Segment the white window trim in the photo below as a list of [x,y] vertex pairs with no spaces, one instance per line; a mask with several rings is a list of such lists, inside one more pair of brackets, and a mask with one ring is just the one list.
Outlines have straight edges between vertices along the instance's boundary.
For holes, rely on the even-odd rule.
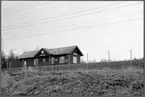
[[36,65],[36,59],[34,59],[34,65]]
[[73,55],[77,55],[77,53],[73,53]]
[[43,58],[42,62],[46,62],[46,60],[47,59]]
[[24,66],[27,66],[27,62],[25,60],[24,62]]
[[59,58],[59,63],[64,63],[65,59],[65,58],[66,57],[62,56],[60,57]]
[[77,62],[77,56],[73,56],[73,63],[76,64]]
[[44,54],[44,51],[42,49],[41,54]]

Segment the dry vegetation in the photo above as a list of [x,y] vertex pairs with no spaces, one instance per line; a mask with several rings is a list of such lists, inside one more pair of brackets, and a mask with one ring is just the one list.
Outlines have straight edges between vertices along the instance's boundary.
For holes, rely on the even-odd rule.
[[40,72],[34,71],[32,68],[28,70],[22,69],[24,70],[18,70],[14,72],[10,72],[4,71],[1,74],[2,78],[1,82],[2,86],[2,95],[30,95],[58,95],[62,95],[60,96],[67,95],[72,95],[74,96],[79,95],[98,96],[113,95],[128,96],[126,95],[138,96],[142,96],[143,94],[143,86],[144,88],[143,81],[143,69],[128,68],[128,69],[113,70],[108,68],[105,68],[101,70],[90,70],[86,71],[82,70],[79,70],[67,72],[58,71],[60,72]]

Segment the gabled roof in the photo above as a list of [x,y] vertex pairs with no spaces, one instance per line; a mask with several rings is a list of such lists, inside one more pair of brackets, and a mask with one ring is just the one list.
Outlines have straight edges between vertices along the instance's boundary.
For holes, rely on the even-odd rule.
[[34,55],[39,51],[37,50],[35,51],[28,51],[21,54],[23,55],[18,56],[18,59],[26,58],[30,58],[34,57]]
[[[46,51],[48,51],[46,52],[52,55],[56,55],[69,54],[73,52],[71,51],[73,51],[77,48],[79,51],[82,57],[84,55],[82,53],[77,46],[67,46],[67,47],[53,48],[54,49],[41,48],[43,49]],[[33,57],[40,52],[41,49],[38,51],[33,51],[25,52],[21,55],[17,58],[19,59],[26,58],[32,58]]]
[[70,46],[68,47],[63,47],[50,49],[44,48],[49,54],[57,55],[64,54],[69,54],[78,46]]

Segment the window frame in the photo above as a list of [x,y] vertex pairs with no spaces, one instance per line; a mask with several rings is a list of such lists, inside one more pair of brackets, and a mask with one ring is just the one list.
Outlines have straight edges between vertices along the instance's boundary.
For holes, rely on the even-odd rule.
[[44,58],[43,57],[42,62],[46,62],[46,59]]
[[[77,56],[73,56],[73,64],[77,64],[78,59]],[[74,62],[74,60],[75,60],[75,61]]]
[[59,63],[62,63],[60,64],[65,63],[65,56],[60,56],[59,59]]
[[27,62],[28,61],[24,60],[24,66],[27,67]]
[[41,54],[44,54],[44,51],[42,49]]
[[34,59],[34,67],[36,64],[36,59]]

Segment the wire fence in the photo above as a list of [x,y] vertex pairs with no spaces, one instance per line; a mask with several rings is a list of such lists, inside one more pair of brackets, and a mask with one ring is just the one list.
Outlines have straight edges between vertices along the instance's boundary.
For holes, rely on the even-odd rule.
[[58,71],[64,72],[68,72],[78,70],[76,71],[89,70],[100,70],[105,68],[116,69],[127,69],[128,67],[139,68],[144,68],[144,63],[142,59],[142,61],[140,60],[132,60],[132,64],[131,65],[129,60],[127,61],[110,61],[110,63],[106,62],[101,62],[87,63],[73,64],[69,64],[53,65],[37,66],[21,67],[15,68],[11,68],[3,69],[8,71],[11,72],[21,71],[25,71],[29,70],[27,71],[40,72],[60,72]]

